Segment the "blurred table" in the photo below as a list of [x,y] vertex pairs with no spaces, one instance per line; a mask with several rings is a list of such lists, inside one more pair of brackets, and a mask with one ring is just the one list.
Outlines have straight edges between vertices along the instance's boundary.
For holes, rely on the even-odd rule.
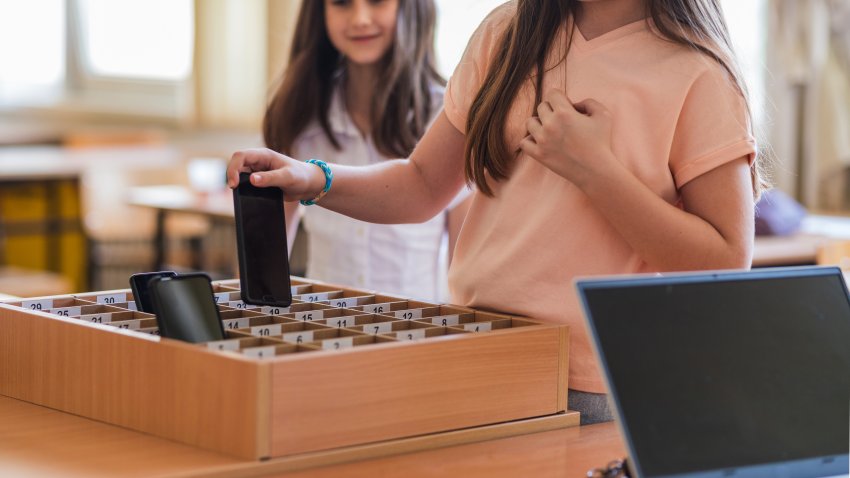
[[[165,186],[155,186],[135,187],[130,189],[127,196],[127,203],[134,206],[152,209],[156,212],[155,231],[154,235],[155,255],[152,271],[164,270],[166,266],[166,259],[168,240],[166,228],[166,220],[168,215],[174,213],[197,215],[209,219],[213,228],[221,224],[232,225],[234,218],[234,213],[232,193],[229,189],[225,189],[210,193],[201,193],[184,186],[169,185]],[[201,245],[199,241],[191,241],[191,267],[196,270],[201,270],[203,266]]]
[[74,292],[73,284],[66,278],[59,274],[53,272],[27,269],[11,266],[0,266],[0,299],[19,297],[34,297],[64,294]]
[[[130,188],[127,202],[132,205],[156,210],[156,222],[155,237],[156,249],[153,270],[161,270],[164,265],[167,251],[167,240],[165,228],[167,215],[173,213],[193,214],[208,218],[215,223],[232,224],[234,215],[231,190],[227,189],[213,193],[203,194],[196,192],[185,186],[148,186]],[[828,244],[840,241],[850,241],[850,217],[834,215],[811,215],[804,219],[800,232],[785,236],[757,236],[755,240],[752,265],[756,267],[807,265],[815,264],[818,249]],[[201,269],[201,252],[196,244],[193,254],[192,264],[195,269]]]
[[816,214],[805,217],[799,231],[793,234],[785,236],[757,236],[755,239],[752,266],[757,267],[808,265],[817,264],[817,253],[820,248],[836,242],[850,241],[850,217],[835,215]]

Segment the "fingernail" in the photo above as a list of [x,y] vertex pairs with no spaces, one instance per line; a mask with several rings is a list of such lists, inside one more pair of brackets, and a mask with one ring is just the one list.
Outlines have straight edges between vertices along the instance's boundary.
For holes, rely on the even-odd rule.
[[257,184],[261,183],[262,179],[262,176],[258,174],[252,174],[251,176],[253,184]]

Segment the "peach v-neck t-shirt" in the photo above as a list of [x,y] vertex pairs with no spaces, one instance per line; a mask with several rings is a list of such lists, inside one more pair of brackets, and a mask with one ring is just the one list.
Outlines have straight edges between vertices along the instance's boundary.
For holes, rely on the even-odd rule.
[[[650,189],[672,205],[680,206],[680,188],[691,180],[727,162],[743,157],[755,158],[755,143],[750,133],[745,102],[721,65],[694,50],[663,40],[643,20],[623,26],[587,42],[576,28],[565,62],[559,62],[568,44],[567,28],[563,28],[551,50],[544,79],[544,90],[555,87],[564,90],[574,103],[591,97],[610,110],[613,119],[612,146],[615,156]],[[498,183],[490,181],[496,197],[490,198],[476,192],[458,241],[448,277],[453,303],[502,311],[570,325],[569,388],[599,393],[605,390],[584,324],[573,281],[577,277],[646,272],[653,272],[575,186],[527,156],[519,155],[508,180]],[[483,81],[497,43],[516,11],[512,2],[494,10],[477,29],[447,87],[444,110],[451,124],[465,133],[468,110]],[[505,128],[508,149],[513,152],[526,134],[525,122],[534,112],[534,87],[529,80],[516,97]]]

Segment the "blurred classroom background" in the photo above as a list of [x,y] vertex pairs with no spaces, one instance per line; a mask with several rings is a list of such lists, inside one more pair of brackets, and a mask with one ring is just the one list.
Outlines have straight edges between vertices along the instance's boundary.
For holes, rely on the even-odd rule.
[[[232,151],[262,145],[260,126],[269,90],[285,66],[299,0],[0,0],[0,294],[31,296],[126,287],[129,274],[163,268],[208,271],[215,279],[236,276],[236,260],[229,191],[225,190],[223,170]],[[850,0],[722,0],[753,100],[759,138],[772,157],[775,186],[809,209],[840,214],[850,207]],[[476,26],[501,0],[438,0],[437,52],[441,72],[448,78]],[[306,253],[302,235],[293,250],[293,273],[302,273]]]

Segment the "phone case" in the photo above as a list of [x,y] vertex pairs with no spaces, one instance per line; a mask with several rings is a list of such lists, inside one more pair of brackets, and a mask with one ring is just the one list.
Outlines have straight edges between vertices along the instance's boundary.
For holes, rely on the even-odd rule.
[[[150,293],[148,289],[150,281],[154,278],[164,276],[173,277],[177,275],[177,273],[172,271],[159,271],[157,272],[149,272],[132,274],[129,279],[131,290],[133,295],[137,310],[142,312],[153,313],[152,307],[147,307],[143,302],[145,294],[150,299]],[[148,284],[145,284],[145,291],[139,288],[138,282],[142,280],[147,280]]]
[[251,189],[255,193],[272,196],[280,203],[280,216],[284,217],[283,204],[283,192],[278,188],[257,188],[249,183],[250,173],[240,173],[239,187],[233,189],[234,208],[236,223],[237,247],[239,267],[239,274],[241,297],[246,304],[287,307],[291,304],[292,300],[289,281],[288,252],[286,248],[285,224],[282,238],[283,244],[283,250],[287,258],[286,272],[283,277],[286,294],[278,300],[267,300],[262,294],[252,290],[248,280],[250,271],[247,266],[247,242],[243,228],[244,213],[241,204],[240,197],[244,189]]
[[153,277],[149,284],[151,299],[153,304],[157,323],[161,336],[181,340],[187,340],[176,337],[174,332],[169,326],[171,316],[179,317],[175,320],[185,320],[186,307],[195,298],[187,297],[175,305],[162,300],[161,291],[162,287],[167,287],[164,282],[192,281],[201,279],[205,282],[208,293],[204,291],[204,299],[209,298],[209,310],[218,330],[218,337],[212,337],[203,341],[224,339],[226,335],[215,300],[210,277],[204,273],[190,273],[169,277],[167,281],[162,281],[163,277]]

